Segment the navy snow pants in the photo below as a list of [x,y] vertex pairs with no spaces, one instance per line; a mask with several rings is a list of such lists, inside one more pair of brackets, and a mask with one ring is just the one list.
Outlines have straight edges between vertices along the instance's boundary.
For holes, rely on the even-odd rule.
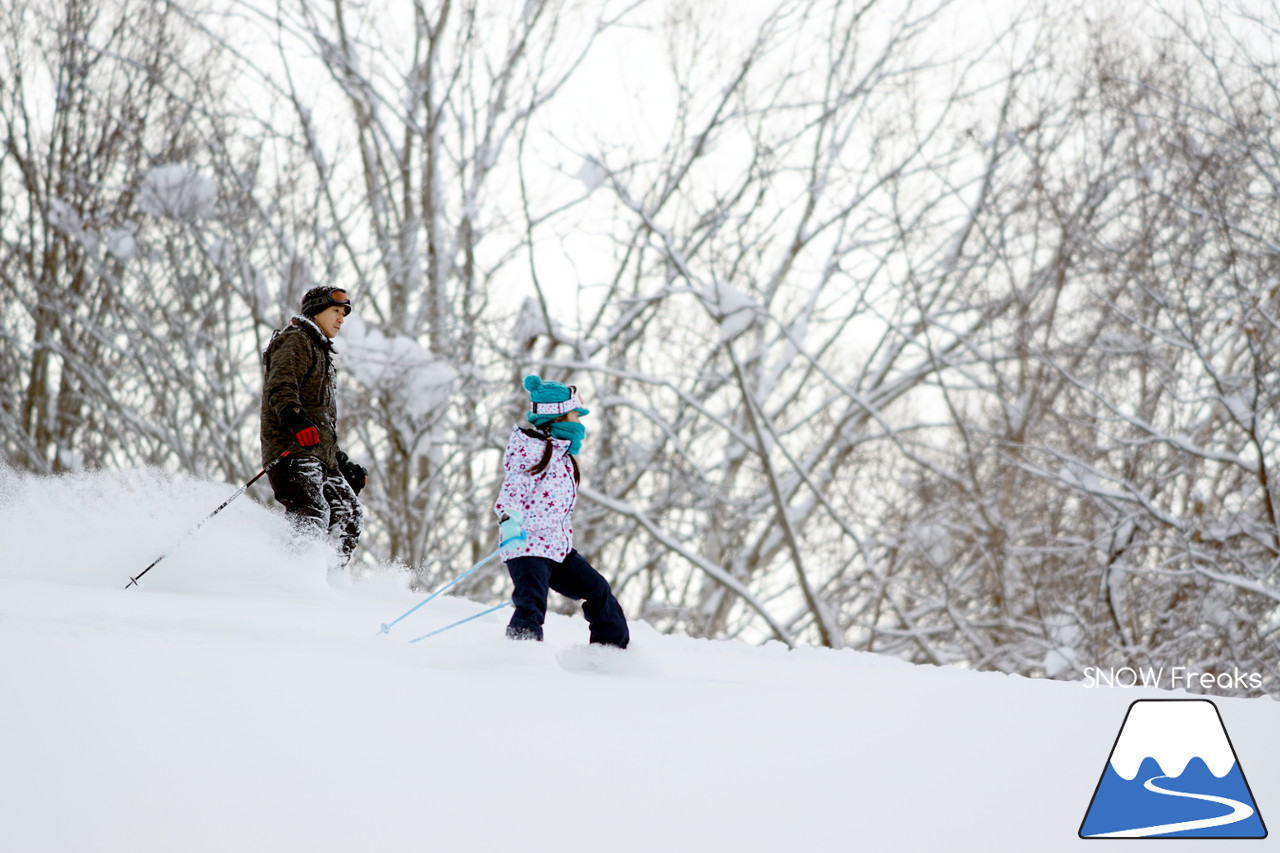
[[629,642],[629,631],[625,616],[606,579],[574,549],[560,562],[537,556],[516,557],[507,561],[506,566],[514,584],[513,602],[515,610],[506,631],[508,638],[543,640],[543,630],[549,589],[571,599],[583,601],[583,612],[589,624],[591,643],[626,648]]

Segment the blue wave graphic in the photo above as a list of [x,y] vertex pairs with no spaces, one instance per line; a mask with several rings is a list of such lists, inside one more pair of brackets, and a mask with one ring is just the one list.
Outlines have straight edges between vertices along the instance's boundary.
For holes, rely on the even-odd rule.
[[1125,780],[1116,773],[1109,762],[1080,830],[1082,837],[1128,832],[1145,828],[1157,828],[1181,823],[1225,818],[1237,809],[1230,805],[1180,796],[1176,794],[1209,795],[1235,801],[1252,809],[1252,815],[1221,825],[1150,834],[1143,837],[1264,838],[1267,833],[1238,764],[1233,764],[1230,772],[1221,778],[1215,777],[1201,758],[1192,759],[1179,777],[1166,777],[1154,758],[1144,759],[1134,780]]

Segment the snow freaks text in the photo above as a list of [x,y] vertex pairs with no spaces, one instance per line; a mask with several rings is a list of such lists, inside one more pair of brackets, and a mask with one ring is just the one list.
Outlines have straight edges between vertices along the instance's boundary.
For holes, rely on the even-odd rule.
[[1237,667],[1228,672],[1201,672],[1183,666],[1165,667],[1126,667],[1085,667],[1083,685],[1087,688],[1130,688],[1139,687],[1195,690],[1228,689],[1261,691],[1264,680],[1262,674],[1254,672],[1241,672]]

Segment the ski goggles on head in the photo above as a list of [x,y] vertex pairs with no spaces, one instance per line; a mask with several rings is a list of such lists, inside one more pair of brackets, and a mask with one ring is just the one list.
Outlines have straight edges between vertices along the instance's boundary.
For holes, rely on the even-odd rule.
[[549,403],[530,402],[530,414],[537,415],[561,415],[571,411],[583,408],[575,386],[571,385],[569,389],[571,393],[569,399],[561,402]]
[[324,310],[329,307],[336,306],[344,308],[344,316],[349,315],[352,310],[352,305],[347,292],[339,287],[329,291],[318,302],[319,310]]
[[335,306],[341,307],[343,316],[351,314],[351,297],[347,296],[347,290],[339,287],[331,287],[322,291],[307,291],[307,296],[302,302],[302,313],[308,316],[314,316]]

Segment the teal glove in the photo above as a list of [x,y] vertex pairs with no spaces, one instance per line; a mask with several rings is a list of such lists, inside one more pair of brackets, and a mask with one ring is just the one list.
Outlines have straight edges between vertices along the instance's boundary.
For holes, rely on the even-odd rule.
[[518,509],[514,509],[501,520],[499,525],[500,539],[500,550],[506,551],[515,547],[517,543],[527,540],[528,536],[522,524],[523,518],[522,514]]

